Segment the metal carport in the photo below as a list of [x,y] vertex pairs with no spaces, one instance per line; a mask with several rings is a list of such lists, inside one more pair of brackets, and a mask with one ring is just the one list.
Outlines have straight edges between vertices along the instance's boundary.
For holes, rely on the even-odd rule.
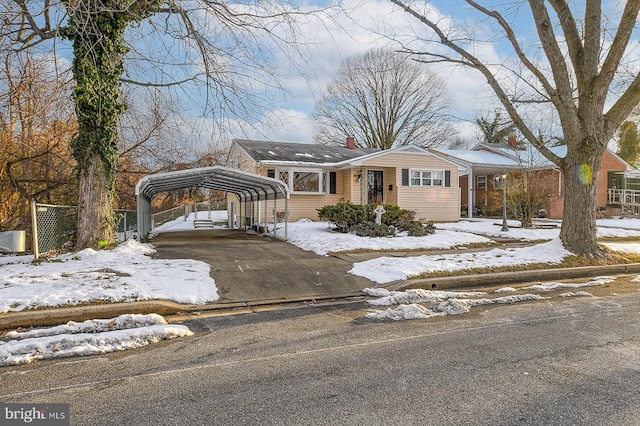
[[[143,236],[147,235],[152,229],[151,201],[157,194],[177,190],[195,187],[219,190],[234,194],[239,198],[240,210],[245,202],[245,215],[247,210],[246,203],[250,203],[252,216],[254,202],[274,200],[274,234],[275,232],[275,218],[276,200],[285,199],[285,239],[287,239],[288,205],[289,193],[287,185],[276,179],[220,166],[205,167],[147,175],[138,182],[135,189],[137,200],[137,223],[138,235]],[[266,218],[266,203],[265,205],[265,220]]]

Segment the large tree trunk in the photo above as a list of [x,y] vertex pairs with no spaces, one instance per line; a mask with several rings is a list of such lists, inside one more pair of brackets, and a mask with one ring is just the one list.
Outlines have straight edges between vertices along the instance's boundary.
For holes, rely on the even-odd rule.
[[560,237],[565,248],[575,254],[593,258],[604,257],[598,246],[596,224],[596,194],[598,173],[600,169],[604,150],[592,149],[588,152],[582,151],[571,155],[567,154],[563,165],[564,183],[564,211]]
[[105,168],[98,156],[95,156],[88,161],[88,167],[80,172],[79,179],[78,218],[78,231],[76,247],[85,248],[99,248],[101,242],[109,243],[113,241],[113,214],[112,203],[107,188]]

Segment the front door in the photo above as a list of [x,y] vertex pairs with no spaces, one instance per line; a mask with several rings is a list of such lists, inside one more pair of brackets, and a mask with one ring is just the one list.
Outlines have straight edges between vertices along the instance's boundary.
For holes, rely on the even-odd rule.
[[367,194],[368,192],[367,200],[368,204],[383,204],[383,194],[384,190],[383,183],[383,171],[371,170],[367,170]]

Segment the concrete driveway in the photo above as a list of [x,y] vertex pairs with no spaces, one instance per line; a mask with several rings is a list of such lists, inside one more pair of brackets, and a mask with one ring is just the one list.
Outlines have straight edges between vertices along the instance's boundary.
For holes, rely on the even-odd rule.
[[168,232],[159,234],[153,238],[152,243],[157,251],[156,257],[169,259],[188,258],[202,261],[211,265],[211,275],[216,282],[220,296],[220,303],[261,301],[294,300],[302,298],[316,298],[337,297],[357,293],[367,287],[372,287],[374,283],[364,278],[346,273],[353,267],[351,262],[330,256],[319,256],[311,252],[305,251],[285,242],[236,230],[196,230],[198,231]]

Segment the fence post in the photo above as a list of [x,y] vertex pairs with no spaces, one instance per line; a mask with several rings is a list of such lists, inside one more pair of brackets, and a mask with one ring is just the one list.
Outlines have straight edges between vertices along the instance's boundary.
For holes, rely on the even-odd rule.
[[125,210],[123,217],[124,225],[124,240],[126,243],[127,239],[127,213]]
[[31,212],[32,228],[33,250],[34,256],[34,260],[37,260],[39,256],[38,241],[37,219],[36,216],[36,204],[35,199],[31,199]]

